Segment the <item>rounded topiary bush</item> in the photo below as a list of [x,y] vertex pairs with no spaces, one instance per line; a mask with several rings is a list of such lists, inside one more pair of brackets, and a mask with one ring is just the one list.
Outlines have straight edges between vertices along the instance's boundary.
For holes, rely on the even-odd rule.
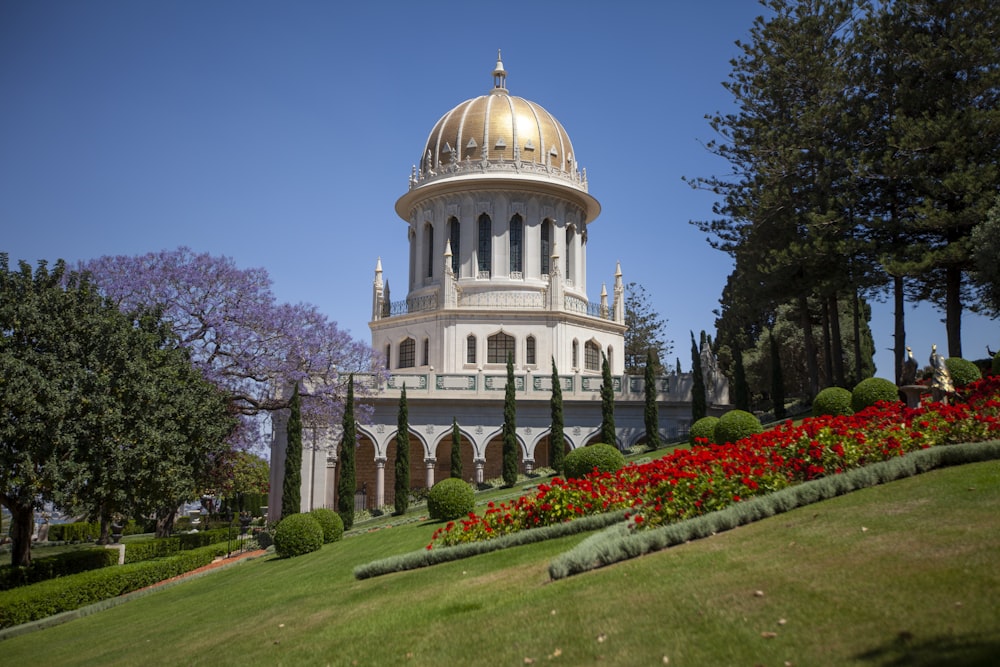
[[597,443],[576,449],[568,453],[564,460],[564,471],[566,478],[580,478],[593,472],[595,468],[600,472],[614,472],[625,466],[625,459],[622,453],[614,446],[602,443]]
[[720,417],[715,427],[713,441],[718,444],[735,443],[744,438],[762,432],[763,428],[759,419],[751,413],[741,410],[731,410]]
[[436,483],[430,490],[427,502],[430,519],[445,520],[450,520],[465,516],[474,510],[475,498],[474,492],[468,483],[458,478],[446,478]]
[[970,361],[959,357],[950,357],[945,360],[945,364],[951,378],[954,387],[959,388],[981,379],[982,375],[978,367]]
[[898,389],[894,383],[884,378],[873,377],[863,380],[853,389],[852,394],[851,406],[854,411],[858,412],[881,401],[895,402],[899,400]]
[[318,508],[313,510],[309,513],[319,524],[323,532],[323,543],[331,543],[340,540],[344,532],[344,524],[342,519],[339,514],[330,509],[322,508]]
[[273,538],[276,554],[282,558],[298,556],[318,550],[322,547],[324,538],[323,529],[314,517],[308,514],[299,513],[290,515],[281,520],[275,529]]
[[692,425],[689,431],[689,437],[691,444],[696,444],[696,439],[701,438],[705,439],[710,443],[714,443],[714,436],[715,428],[719,420],[716,416],[707,416],[699,419]]
[[853,414],[852,403],[852,393],[846,389],[839,387],[828,387],[819,392],[815,398],[812,405],[812,415],[816,416],[831,415],[829,416],[848,415]]

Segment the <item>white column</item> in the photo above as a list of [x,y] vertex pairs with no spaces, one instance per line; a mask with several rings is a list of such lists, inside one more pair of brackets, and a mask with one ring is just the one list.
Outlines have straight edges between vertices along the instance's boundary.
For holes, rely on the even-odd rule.
[[376,507],[380,508],[385,505],[385,471],[386,459],[382,458],[379,458],[375,460],[376,466]]
[[426,488],[432,488],[435,482],[434,473],[436,459],[425,459],[425,465],[426,475],[425,480]]

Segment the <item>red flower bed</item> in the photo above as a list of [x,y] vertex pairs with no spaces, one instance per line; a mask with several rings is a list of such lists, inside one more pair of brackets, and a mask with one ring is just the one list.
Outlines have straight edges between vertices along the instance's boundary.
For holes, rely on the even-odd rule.
[[632,510],[635,527],[649,527],[689,518],[794,484],[889,459],[923,448],[1000,438],[1000,377],[992,376],[967,386],[950,406],[932,402],[911,410],[901,403],[880,403],[855,415],[806,418],[799,424],[788,422],[735,443],[714,445],[703,442],[642,465],[629,465],[613,474],[599,472],[581,479],[553,478],[551,484],[539,484],[535,493],[498,505],[490,503],[483,514],[470,513],[467,518],[437,529],[428,548],[487,539],[522,530],[564,522],[582,516],[622,509]]

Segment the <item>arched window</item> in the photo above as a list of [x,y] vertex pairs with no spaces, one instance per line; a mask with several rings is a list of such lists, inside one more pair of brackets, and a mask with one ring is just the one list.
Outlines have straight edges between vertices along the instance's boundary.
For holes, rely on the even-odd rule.
[[473,335],[469,335],[467,338],[467,352],[466,363],[471,364],[476,364],[476,337]]
[[385,367],[387,370],[391,368],[391,344],[386,344],[385,349]]
[[433,268],[435,260],[434,243],[434,233],[433,226],[429,223],[425,225],[425,234],[426,256],[427,260],[426,265],[426,278],[433,278]]
[[408,338],[400,343],[398,352],[399,356],[397,368],[411,368],[415,366],[415,340],[412,338]]
[[514,337],[502,332],[493,335],[488,338],[488,354],[487,363],[491,363],[495,364],[506,363],[509,354],[516,363],[515,348],[515,341]]
[[489,278],[491,274],[492,244],[492,225],[491,218],[484,213],[479,216],[478,225],[478,265],[479,277]]
[[526,339],[526,364],[531,365],[536,365],[536,341],[534,337],[529,335]]
[[579,345],[577,340],[574,340],[572,344],[572,363],[571,365],[574,369],[579,368]]
[[574,228],[570,226],[566,228],[564,253],[565,255],[565,278],[567,282],[572,284],[575,283],[574,276],[575,265],[573,260],[574,252],[573,246],[574,232]]
[[523,220],[520,214],[515,214],[511,219],[509,233],[510,255],[510,266],[509,270],[512,278],[519,278],[523,270]]
[[460,227],[458,219],[453,216],[449,219],[449,238],[452,254],[451,262],[453,271],[456,276],[459,276],[460,256]]
[[540,232],[541,236],[540,251],[540,271],[542,275],[546,275],[550,273],[551,246],[552,232],[552,221],[547,218],[542,223]]
[[601,370],[601,351],[599,345],[592,341],[587,341],[585,344],[585,369],[587,370],[594,371]]
[[423,338],[422,363],[423,366],[429,366],[429,338]]

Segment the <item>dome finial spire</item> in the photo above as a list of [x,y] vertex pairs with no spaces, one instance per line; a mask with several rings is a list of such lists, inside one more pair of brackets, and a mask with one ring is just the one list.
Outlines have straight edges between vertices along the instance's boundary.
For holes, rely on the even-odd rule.
[[501,50],[498,49],[497,63],[493,72],[494,84],[494,90],[506,91],[506,71],[504,68],[501,57]]

